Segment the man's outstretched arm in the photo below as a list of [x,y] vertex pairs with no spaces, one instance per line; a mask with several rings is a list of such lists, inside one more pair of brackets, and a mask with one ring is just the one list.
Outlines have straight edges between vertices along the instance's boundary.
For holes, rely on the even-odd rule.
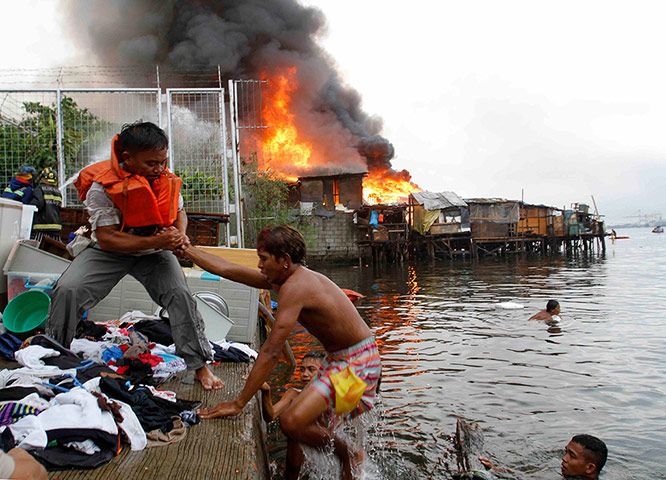
[[288,298],[283,298],[282,292],[275,323],[268,338],[261,349],[244,387],[237,399],[219,403],[216,407],[202,409],[198,412],[202,418],[212,418],[238,415],[267,379],[275,367],[281,354],[282,347],[298,318],[302,307],[300,301],[292,301]]
[[184,252],[183,255],[208,272],[213,273],[233,281],[257,288],[264,289],[271,289],[271,285],[261,272],[241,265],[236,264],[230,261],[212,254],[203,251],[193,246],[189,246]]

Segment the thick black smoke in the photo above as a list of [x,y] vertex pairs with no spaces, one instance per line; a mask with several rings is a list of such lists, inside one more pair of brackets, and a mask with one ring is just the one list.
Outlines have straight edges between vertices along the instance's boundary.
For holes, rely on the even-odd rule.
[[316,44],[316,37],[325,29],[325,18],[320,10],[303,6],[292,0],[67,0],[63,5],[73,33],[79,40],[79,44],[90,49],[100,65],[124,66],[137,65],[164,65],[179,69],[200,68],[204,65],[220,65],[225,78],[241,79],[258,78],[263,73],[271,74],[289,66],[297,66],[299,89],[295,103],[295,113],[305,119],[306,135],[321,145],[323,139],[325,146],[321,160],[353,169],[361,154],[368,169],[390,172],[394,150],[392,144],[380,135],[382,124],[381,120],[363,111],[361,97],[357,91],[341,82],[332,59]]

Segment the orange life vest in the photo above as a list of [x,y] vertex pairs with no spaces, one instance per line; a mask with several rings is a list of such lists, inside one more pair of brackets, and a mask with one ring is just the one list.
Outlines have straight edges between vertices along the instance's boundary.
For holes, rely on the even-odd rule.
[[111,159],[93,164],[83,169],[74,183],[78,191],[80,199],[84,201],[93,182],[102,184],[116,207],[120,210],[123,217],[123,228],[126,226],[130,228],[156,225],[161,227],[173,225],[177,217],[180,189],[183,181],[167,169],[163,171],[162,175],[151,183],[145,177],[133,174],[122,169],[116,155],[118,139],[117,134],[112,141]]

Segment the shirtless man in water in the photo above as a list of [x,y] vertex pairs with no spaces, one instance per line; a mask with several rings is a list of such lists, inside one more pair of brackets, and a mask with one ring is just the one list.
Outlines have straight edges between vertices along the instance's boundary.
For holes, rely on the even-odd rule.
[[529,320],[539,320],[552,321],[554,315],[559,315],[560,311],[560,307],[559,303],[555,300],[549,300],[547,303],[546,308],[529,318]]
[[[238,415],[264,383],[276,365],[285,341],[297,321],[322,343],[327,353],[321,368],[316,376],[280,416],[281,427],[288,439],[287,458],[287,479],[298,479],[302,459],[298,442],[320,450],[332,443],[342,466],[341,479],[348,480],[360,477],[364,453],[342,440],[319,419],[329,412],[333,416],[352,417],[371,409],[381,371],[381,364],[375,340],[372,333],[346,295],[328,278],[304,266],[305,243],[300,233],[290,226],[265,227],[257,237],[258,271],[239,265],[189,246],[183,254],[206,270],[231,280],[261,289],[275,289],[278,293],[278,310],[272,331],[261,349],[244,387],[237,399],[219,403],[216,407],[201,409],[199,415],[204,419]],[[344,398],[337,398],[331,378],[338,380],[337,372],[344,374],[348,365],[365,385],[356,396],[351,389]],[[352,406],[343,400],[352,397]]]

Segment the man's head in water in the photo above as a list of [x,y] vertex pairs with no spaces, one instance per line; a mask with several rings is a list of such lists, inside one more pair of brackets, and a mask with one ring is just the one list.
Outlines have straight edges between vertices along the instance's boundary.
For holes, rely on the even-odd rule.
[[555,300],[549,300],[546,306],[546,310],[549,314],[554,315],[559,315],[560,311],[560,307],[559,303]]
[[596,437],[585,434],[581,434],[573,437],[565,448],[565,454],[562,459],[561,470],[562,475],[569,477],[573,477],[577,476],[586,479],[591,479],[596,480],[606,462],[607,456],[607,448],[604,442]]
[[305,242],[299,231],[292,227],[287,225],[282,225],[278,226],[267,226],[260,232],[257,238],[257,253],[259,257],[258,267],[270,283],[280,285],[285,281],[291,269],[292,265],[303,265],[306,251]]
[[308,352],[303,358],[301,362],[300,369],[300,373],[301,379],[304,384],[308,383],[314,378],[323,362],[324,356],[321,352]]

